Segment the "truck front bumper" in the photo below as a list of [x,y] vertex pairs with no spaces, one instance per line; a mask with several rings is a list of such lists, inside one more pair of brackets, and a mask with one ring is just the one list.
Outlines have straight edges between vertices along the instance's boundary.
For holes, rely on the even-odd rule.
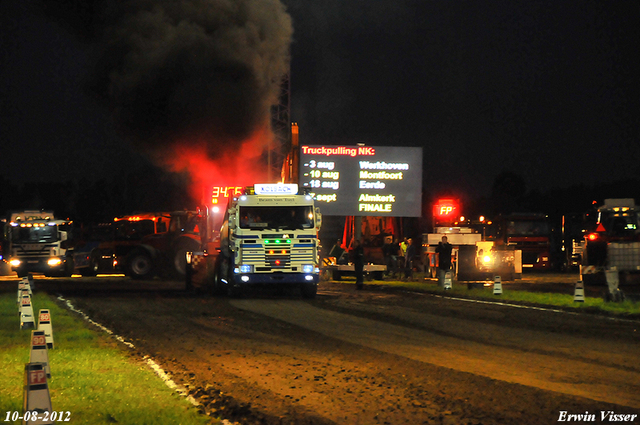
[[234,275],[235,284],[249,285],[254,284],[303,284],[301,283],[316,284],[319,282],[319,274],[315,273],[303,274],[305,273],[263,273],[243,274],[239,273]]
[[43,257],[39,258],[29,258],[21,259],[17,263],[15,258],[11,260],[11,269],[16,272],[39,273],[47,274],[52,273],[59,273],[64,271],[66,266],[65,259],[60,257]]

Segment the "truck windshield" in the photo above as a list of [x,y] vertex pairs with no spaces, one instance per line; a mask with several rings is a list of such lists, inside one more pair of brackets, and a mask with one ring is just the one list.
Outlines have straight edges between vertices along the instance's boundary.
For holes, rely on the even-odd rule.
[[57,226],[50,226],[46,225],[42,227],[13,227],[12,232],[12,243],[37,243],[56,242],[58,237]]
[[284,207],[240,207],[240,227],[244,229],[285,229],[292,230],[313,228],[313,212],[311,206],[288,206]]
[[123,220],[116,222],[115,233],[115,240],[138,240],[147,235],[154,233],[155,223],[151,220],[130,221],[126,220]]
[[635,212],[627,212],[623,213],[606,211],[602,213],[600,221],[605,228],[608,234],[615,236],[624,236],[636,234],[638,219]]
[[542,221],[525,221],[515,220],[508,222],[507,231],[509,236],[548,236],[550,233],[550,227],[548,222]]

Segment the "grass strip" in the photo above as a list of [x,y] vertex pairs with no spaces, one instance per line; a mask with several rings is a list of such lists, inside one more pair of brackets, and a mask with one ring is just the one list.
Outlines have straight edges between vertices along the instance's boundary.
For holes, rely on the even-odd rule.
[[[510,289],[508,285],[503,284],[503,295],[493,295],[493,285],[469,288],[467,284],[455,282],[450,290],[441,289],[435,281],[425,280],[419,276],[413,281],[406,281],[394,280],[378,281],[374,280],[365,282],[369,286],[382,286],[447,296],[490,301],[501,301],[547,307],[552,307],[592,313],[602,313],[621,318],[636,319],[640,318],[640,303],[636,301],[626,300],[622,302],[606,302],[603,298],[585,297],[584,302],[574,302],[574,296],[569,294],[537,292]],[[344,281],[355,280],[355,278],[343,277]]]
[[[49,309],[51,313],[55,348],[47,351],[52,376],[49,385],[53,411],[70,412],[70,423],[77,425],[125,424],[138,425],[171,424],[180,425],[212,424],[212,420],[200,414],[189,402],[166,386],[141,359],[133,359],[111,339],[91,329],[78,315],[58,306],[48,295],[35,293],[32,302],[36,319],[39,309]],[[0,397],[0,421],[4,421],[8,412],[22,412],[24,375],[24,365],[29,362],[31,329],[21,330],[16,301],[17,283],[16,292],[0,294]]]

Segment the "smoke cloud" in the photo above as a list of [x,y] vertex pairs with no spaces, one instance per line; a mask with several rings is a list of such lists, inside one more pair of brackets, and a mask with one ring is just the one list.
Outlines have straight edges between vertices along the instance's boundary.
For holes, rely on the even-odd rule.
[[[173,171],[181,171],[206,162],[208,171],[189,170],[193,178],[202,184],[203,174],[225,176],[238,171],[229,168],[236,163],[228,159],[250,145],[251,157],[257,160],[267,141],[273,139],[270,127],[270,106],[276,103],[282,78],[289,68],[289,50],[293,31],[291,19],[280,0],[48,0],[41,3],[46,12],[99,50],[97,65],[90,79],[89,88],[111,111],[118,129],[134,146]],[[198,161],[189,157],[198,155]]]
[[290,45],[292,33],[291,20],[279,0],[210,0],[172,1],[141,0],[124,2],[110,2],[105,12],[105,47],[93,88],[110,106],[120,130],[135,143],[153,152],[172,145],[178,140],[207,140],[207,153],[214,159],[219,150],[247,139],[258,129],[268,124],[270,106],[276,101],[282,76],[288,71]]

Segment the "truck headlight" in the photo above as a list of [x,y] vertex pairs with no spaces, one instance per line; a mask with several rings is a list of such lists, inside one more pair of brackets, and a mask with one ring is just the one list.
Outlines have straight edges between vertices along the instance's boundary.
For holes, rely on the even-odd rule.
[[55,267],[60,265],[61,263],[62,265],[62,261],[60,258],[56,257],[52,257],[47,262],[50,267]]
[[312,265],[302,265],[303,273],[313,273],[314,271],[314,266]]
[[487,255],[483,257],[483,261],[485,264],[489,264],[493,261],[492,260],[491,256]]
[[19,267],[21,263],[22,262],[18,259],[10,259],[10,265],[13,267]]
[[253,271],[253,265],[243,264],[241,264],[239,268],[240,269],[240,273],[246,274],[247,273],[252,273]]

